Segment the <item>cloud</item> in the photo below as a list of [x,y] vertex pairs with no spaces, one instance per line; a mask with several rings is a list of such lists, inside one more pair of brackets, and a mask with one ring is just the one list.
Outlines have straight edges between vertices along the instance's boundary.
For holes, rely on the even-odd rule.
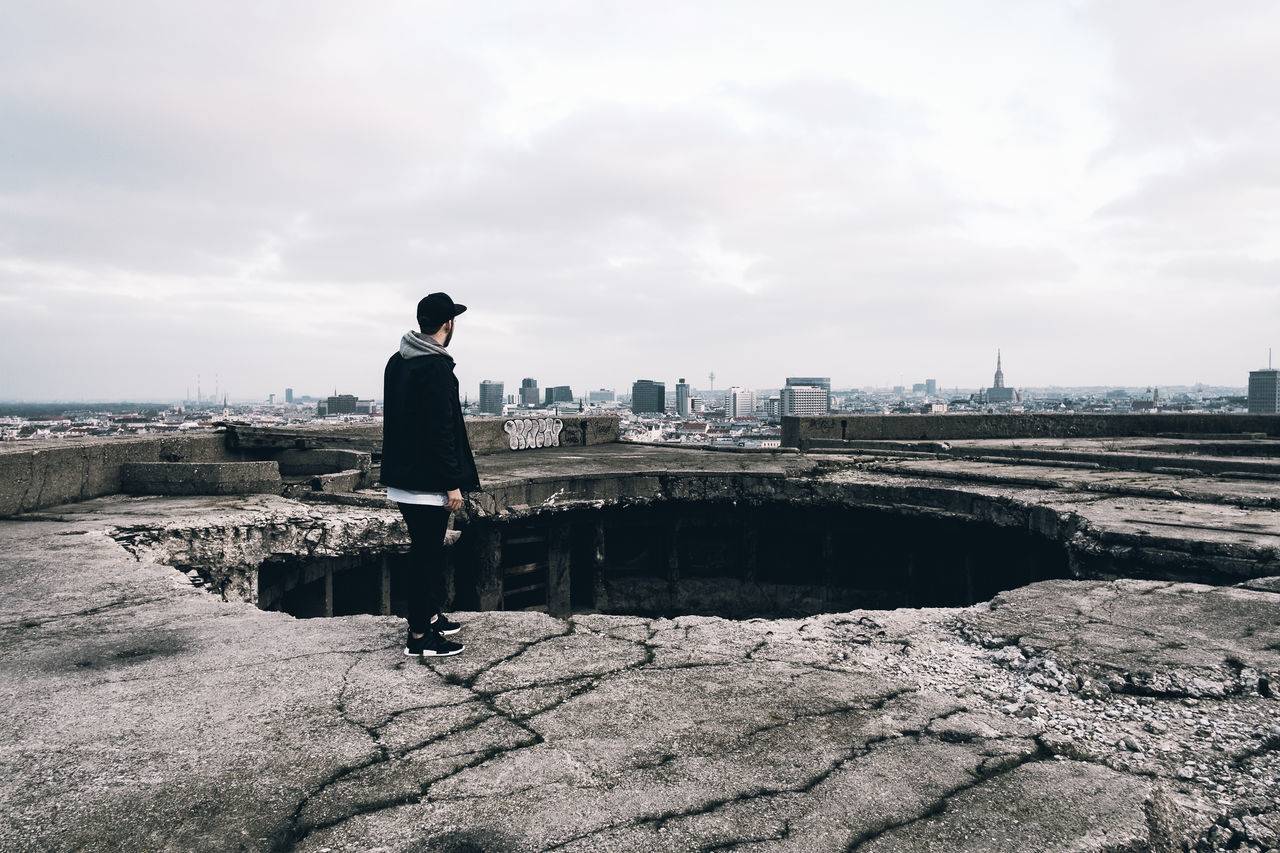
[[[199,371],[259,397],[284,386],[377,395],[382,364],[423,292],[444,289],[471,306],[456,343],[464,389],[485,378],[624,387],[633,377],[717,373],[744,386],[810,371],[858,385],[901,374],[931,374],[949,385],[988,382],[992,350],[1003,341],[1025,382],[1128,381],[1161,370],[1180,377],[1210,363],[1220,381],[1244,375],[1236,357],[1175,354],[1149,360],[1180,324],[1226,353],[1239,337],[1271,334],[1256,323],[1232,334],[1206,332],[1195,296],[1208,288],[1252,318],[1275,303],[1259,289],[1277,255],[1276,105],[1264,82],[1274,78],[1280,28],[1269,3],[1245,3],[1212,13],[1188,4],[929,5],[924,11],[869,5],[722,3],[517,4],[488,0],[463,7],[382,0],[353,11],[341,2],[100,4],[53,1],[13,8],[0,42],[0,357],[25,369],[6,373],[0,396],[170,394]],[[70,337],[101,356],[74,363],[49,343]]]

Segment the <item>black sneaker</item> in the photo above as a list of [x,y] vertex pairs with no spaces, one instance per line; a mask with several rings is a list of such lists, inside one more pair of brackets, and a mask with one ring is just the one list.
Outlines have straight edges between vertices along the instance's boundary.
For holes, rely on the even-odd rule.
[[428,631],[421,637],[415,638],[410,630],[407,635],[404,652],[405,656],[413,656],[428,657],[456,655],[464,649],[464,645],[445,639],[438,633],[434,631]]
[[455,634],[463,627],[458,623],[452,621],[441,613],[436,620],[431,623],[431,629],[443,636]]

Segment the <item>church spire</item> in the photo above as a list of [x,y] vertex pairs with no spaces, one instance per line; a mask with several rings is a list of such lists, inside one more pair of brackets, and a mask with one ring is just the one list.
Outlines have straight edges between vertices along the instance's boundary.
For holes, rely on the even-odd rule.
[[993,388],[1004,388],[1004,379],[1001,362],[1001,352],[998,348],[997,361],[997,366],[994,378]]

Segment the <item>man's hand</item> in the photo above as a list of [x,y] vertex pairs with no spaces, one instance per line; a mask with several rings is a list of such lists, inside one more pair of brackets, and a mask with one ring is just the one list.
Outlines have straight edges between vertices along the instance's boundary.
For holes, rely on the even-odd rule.
[[456,511],[462,508],[462,495],[460,489],[455,489],[447,492],[447,500],[446,507],[451,511]]

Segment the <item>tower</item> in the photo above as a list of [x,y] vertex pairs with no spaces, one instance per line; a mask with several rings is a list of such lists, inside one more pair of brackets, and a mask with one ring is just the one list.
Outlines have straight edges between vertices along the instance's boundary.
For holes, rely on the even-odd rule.
[[1006,403],[1017,402],[1021,399],[1019,395],[1014,389],[1006,388],[1003,374],[1001,353],[998,348],[997,357],[997,365],[992,386],[985,391],[985,402],[992,403]]
[[480,412],[486,414],[499,415],[503,414],[504,392],[504,383],[500,381],[484,380],[480,383],[479,404]]

